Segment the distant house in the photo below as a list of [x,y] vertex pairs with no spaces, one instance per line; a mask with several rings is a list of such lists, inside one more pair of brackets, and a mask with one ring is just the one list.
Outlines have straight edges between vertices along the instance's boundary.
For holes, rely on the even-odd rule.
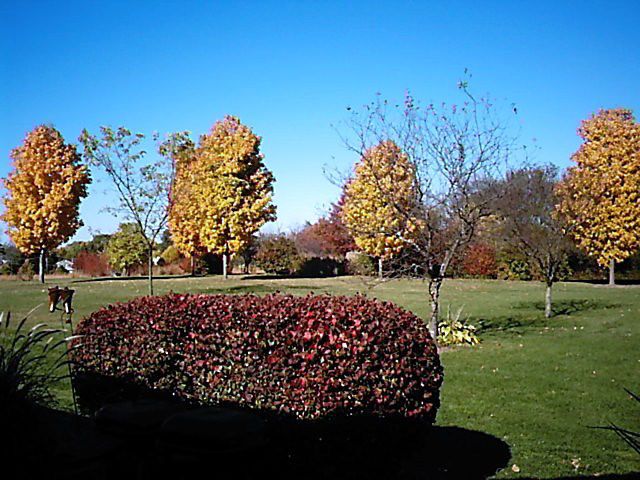
[[65,271],[69,273],[73,273],[74,271],[74,266],[72,261],[70,260],[64,259],[55,263],[56,270],[60,269]]

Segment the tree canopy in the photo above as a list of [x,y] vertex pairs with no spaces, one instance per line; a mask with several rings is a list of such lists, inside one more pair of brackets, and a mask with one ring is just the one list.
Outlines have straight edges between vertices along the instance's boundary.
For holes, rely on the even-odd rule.
[[630,110],[620,108],[601,111],[584,121],[578,131],[584,141],[571,158],[575,163],[567,172],[558,189],[560,197],[559,210],[567,219],[579,247],[595,258],[601,266],[610,265],[613,284],[613,265],[627,258],[640,247],[640,126]]
[[3,182],[8,194],[4,198],[5,211],[2,218],[8,225],[7,233],[16,246],[26,255],[37,253],[41,255],[40,268],[40,280],[44,282],[44,258],[45,252],[52,250],[73,236],[82,223],[79,217],[79,206],[82,199],[87,196],[87,186],[92,182],[87,167],[81,163],[81,159],[74,145],[67,144],[59,131],[51,126],[41,125],[28,133],[22,145],[12,150],[13,170]]
[[342,208],[342,218],[353,237],[356,245],[364,252],[373,256],[387,259],[398,253],[406,244],[416,226],[415,209],[419,201],[416,186],[415,172],[406,154],[392,140],[386,140],[366,150],[355,168],[353,178],[346,183],[344,190],[344,204]]
[[148,250],[146,241],[139,228],[136,223],[131,222],[120,224],[118,231],[113,234],[108,242],[106,252],[108,256],[110,265],[114,269],[129,275],[132,267],[143,264],[148,260]]
[[275,219],[276,209],[272,202],[274,177],[264,164],[260,148],[261,138],[256,135],[236,117],[228,116],[216,122],[209,133],[201,136],[198,146],[193,150],[186,146],[182,155],[177,156],[177,173],[170,222],[174,240],[182,252],[188,255],[201,251],[223,255],[226,272],[226,261],[229,255],[240,252],[251,240],[252,236],[267,222]]

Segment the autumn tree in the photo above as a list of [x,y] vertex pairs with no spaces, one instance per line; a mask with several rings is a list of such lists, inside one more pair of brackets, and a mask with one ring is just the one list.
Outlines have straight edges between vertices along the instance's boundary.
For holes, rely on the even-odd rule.
[[[422,106],[409,95],[398,105],[379,99],[359,110],[353,110],[342,137],[347,147],[360,156],[359,170],[354,178],[355,185],[347,184],[348,195],[368,199],[345,214],[345,224],[353,224],[354,236],[366,250],[384,254],[402,246],[412,260],[411,269],[424,275],[428,280],[428,296],[431,306],[430,332],[437,339],[441,286],[455,255],[471,243],[481,220],[489,215],[496,193],[490,186],[504,170],[507,160],[519,149],[514,136],[510,134],[509,124],[496,103],[487,98],[476,98],[469,90],[466,81],[458,84],[465,98],[461,105]],[[406,175],[415,178],[415,187],[387,180],[390,162],[367,161],[367,157],[393,151],[392,158],[401,165],[407,164]],[[390,225],[381,222],[379,214],[371,217],[371,222],[363,221],[370,211],[385,212],[384,219],[393,218]],[[371,180],[364,182],[356,180],[359,175]],[[405,226],[410,226],[410,235],[406,235]]]
[[1,218],[8,224],[7,233],[16,246],[26,255],[39,254],[39,279],[44,284],[46,254],[73,236],[82,223],[79,217],[79,206],[81,199],[87,196],[87,187],[91,180],[87,167],[81,163],[81,158],[74,145],[67,144],[59,131],[50,126],[42,125],[28,133],[22,145],[12,150],[13,170],[3,182],[8,194],[4,198],[5,211]]
[[175,177],[170,194],[168,225],[172,243],[180,253],[191,260],[191,274],[195,275],[195,259],[206,252],[200,238],[200,232],[204,216],[206,212],[202,207],[200,171],[196,167],[197,160],[194,143],[190,138],[188,132],[172,133],[160,146],[161,153],[172,161],[175,169]]
[[143,264],[148,261],[149,252],[146,239],[143,236],[137,223],[123,223],[111,237],[107,245],[106,252],[109,259],[109,263],[114,270],[118,270],[129,277],[132,267]]
[[546,284],[545,305],[545,317],[549,318],[552,314],[552,290],[554,283],[558,281],[560,272],[567,259],[567,255],[572,243],[567,236],[567,225],[557,213],[556,206],[559,201],[555,192],[558,169],[553,166],[523,168],[508,172],[502,186],[504,193],[497,202],[497,213],[501,219],[499,228],[507,245],[527,258],[529,264],[536,270],[539,277],[543,278]]
[[584,142],[572,156],[575,165],[569,169],[558,189],[561,200],[558,209],[567,219],[579,247],[595,258],[600,265],[609,268],[609,284],[615,284],[615,264],[632,255],[640,246],[640,126],[630,110],[620,108],[600,111],[582,123],[577,132]]
[[145,162],[146,150],[141,146],[145,136],[140,133],[134,133],[123,127],[115,129],[104,126],[100,128],[100,135],[93,135],[84,129],[79,139],[84,148],[83,154],[88,163],[103,171],[111,182],[118,200],[106,209],[117,216],[135,224],[146,245],[147,251],[149,294],[153,296],[153,252],[156,241],[164,230],[168,220],[170,192],[174,174],[173,161],[162,154],[155,162]]
[[407,154],[402,151],[394,141],[384,140],[365,151],[355,168],[353,176],[344,187],[345,198],[341,213],[343,221],[353,237],[356,245],[365,253],[379,259],[379,277],[383,275],[382,262],[396,254],[406,245],[417,225],[418,219],[414,214],[405,214],[415,211],[419,200],[415,172]]
[[344,191],[337,202],[332,204],[329,212],[314,223],[307,224],[296,236],[296,242],[301,251],[319,256],[326,256],[344,259],[345,255],[350,251],[354,251],[357,247],[349,230],[342,220],[342,209],[344,205]]
[[276,210],[272,200],[274,177],[264,164],[260,148],[261,138],[255,134],[236,117],[226,116],[223,120],[216,122],[209,133],[201,137],[195,152],[195,160],[191,167],[191,197],[199,210],[189,214],[198,219],[198,244],[209,253],[221,255],[223,259],[223,274],[226,279],[229,255],[239,252],[251,241],[251,237],[267,222],[275,219]]

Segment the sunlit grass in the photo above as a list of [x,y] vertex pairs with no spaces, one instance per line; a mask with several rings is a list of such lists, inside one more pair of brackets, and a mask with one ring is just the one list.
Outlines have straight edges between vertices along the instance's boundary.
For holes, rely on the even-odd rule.
[[[632,472],[639,468],[636,454],[612,433],[588,428],[610,422],[638,428],[637,406],[622,387],[640,392],[640,287],[633,286],[612,288],[580,283],[561,283],[555,290],[555,309],[559,314],[549,320],[543,317],[543,285],[539,283],[471,280],[449,280],[443,287],[443,307],[464,308],[464,312],[478,328],[483,342],[479,347],[451,349],[444,352],[445,377],[438,423],[483,431],[505,440],[512,448],[512,461],[521,471],[517,474],[508,468],[498,476],[550,477]],[[429,312],[426,285],[421,281],[395,280],[372,287],[372,282],[350,277],[323,279],[270,279],[235,276],[226,281],[218,277],[161,279],[156,282],[157,293],[180,292],[203,293],[270,293],[278,291],[296,294],[315,293],[352,294],[358,292],[396,302],[426,319]],[[69,280],[56,280],[49,285],[68,285],[76,290],[74,322],[103,305],[147,294],[145,280],[113,280],[73,283]],[[0,282],[0,308],[20,316],[46,300],[46,288],[38,283]],[[58,327],[59,315],[48,313],[44,307],[31,314],[31,323],[46,322]],[[70,407],[71,397],[67,384],[59,384],[57,392],[64,406]]]

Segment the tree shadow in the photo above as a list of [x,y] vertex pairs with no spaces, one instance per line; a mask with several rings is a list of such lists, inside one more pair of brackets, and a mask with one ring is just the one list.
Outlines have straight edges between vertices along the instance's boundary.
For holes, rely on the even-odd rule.
[[[584,283],[596,285],[608,285],[608,279],[601,278],[603,279],[580,279],[572,280],[574,279],[563,280],[563,282],[572,283]],[[628,286],[629,285],[640,285],[640,279],[632,278],[616,278],[616,285]]]
[[[574,300],[558,301],[553,303],[553,317],[547,319],[542,314],[544,311],[544,303],[536,301],[520,302],[513,306],[514,310],[522,312],[510,315],[506,315],[487,318],[479,317],[473,317],[469,320],[476,326],[478,334],[497,332],[502,332],[516,334],[522,334],[528,329],[549,326],[553,323],[554,317],[563,316],[568,316],[587,311],[607,310],[620,307],[620,304],[590,299],[582,299],[580,300]],[[525,311],[530,311],[530,314],[526,314]]]
[[[570,315],[586,311],[605,310],[620,307],[620,304],[590,299],[582,299],[578,300],[573,300],[555,301],[552,305],[552,310],[555,315]],[[514,305],[514,309],[528,310],[533,309],[543,312],[545,307],[544,302],[538,301],[533,302],[520,302]]]
[[469,322],[476,327],[476,332],[480,335],[500,332],[502,334],[519,335],[523,334],[528,330],[534,328],[540,328],[549,325],[549,320],[540,315],[533,315],[518,314],[514,315],[506,315],[487,318],[479,317],[470,317]]
[[[107,277],[102,277],[83,279],[75,279],[70,282],[72,283],[93,283],[100,282],[113,281],[148,280],[148,276],[109,276]],[[180,274],[182,275],[173,275],[153,276],[154,283],[156,281],[172,280],[191,278],[200,278],[204,276],[202,275]]]
[[337,274],[335,273],[313,272],[306,272],[302,271],[292,275],[278,274],[245,274],[242,278],[242,280],[256,281],[265,280],[284,280],[307,279],[339,278],[344,278],[349,276],[341,273]]

